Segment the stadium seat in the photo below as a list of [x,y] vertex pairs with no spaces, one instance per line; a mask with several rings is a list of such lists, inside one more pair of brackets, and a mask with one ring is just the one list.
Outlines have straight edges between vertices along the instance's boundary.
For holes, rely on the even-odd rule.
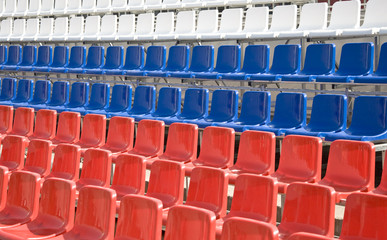
[[368,192],[374,189],[375,167],[375,148],[373,143],[347,140],[336,140],[331,144],[330,149],[327,168],[325,177],[318,184],[334,187],[335,191],[336,202],[345,201],[348,195],[354,192]]
[[69,101],[69,82],[65,81],[56,81],[53,83],[51,99],[49,101],[43,108],[54,109],[54,110],[61,109],[63,110],[65,105],[67,105]]
[[43,15],[44,16],[53,14],[54,4],[54,0],[42,0],[41,6],[40,15]]
[[7,197],[8,184],[9,180],[9,175],[8,168],[4,166],[0,166],[0,211],[2,211],[6,205]]
[[276,100],[276,104],[273,118],[271,122],[266,125],[250,127],[250,126],[245,127],[244,130],[248,130],[269,131],[274,133],[278,136],[284,133],[289,130],[296,129],[300,128],[305,126],[306,120],[306,108],[307,103],[306,94],[302,93],[286,93],[282,92],[277,95]]
[[295,232],[305,232],[318,234],[329,237],[333,237],[334,231],[335,213],[334,215],[335,207],[335,199],[334,195],[335,193],[334,188],[306,183],[293,183],[289,185],[287,193],[281,222],[278,226],[280,237],[281,239],[285,239]]
[[16,227],[29,222],[34,219],[35,219],[38,214],[40,190],[40,177],[38,174],[29,172],[21,171],[17,171],[10,175],[8,188],[7,201],[4,209],[0,213],[0,229],[4,229],[9,228]]
[[158,39],[158,35],[160,34],[169,35],[167,34],[172,34],[174,29],[174,13],[172,12],[162,12],[164,13],[159,13],[156,17],[156,23],[154,31],[150,33],[143,34],[137,35],[137,40],[154,40]]
[[22,79],[18,81],[18,83],[16,97],[13,101],[12,99],[12,104],[14,107],[15,108],[21,107],[25,107],[29,104],[27,103],[32,100],[33,92],[33,80],[23,79]]
[[110,71],[116,72],[117,70],[122,69],[124,61],[124,48],[121,46],[109,46],[106,51],[106,59],[104,64],[98,69],[98,68],[90,70],[87,70],[86,73],[93,74],[105,74]]
[[172,77],[179,78],[189,78],[193,77],[195,73],[205,72],[209,72],[213,70],[214,66],[214,47],[210,45],[206,46],[195,46],[192,51],[192,56],[190,66],[188,70],[189,71],[180,71],[170,72],[170,76]]
[[148,71],[146,72],[147,76],[162,77],[167,77],[171,76],[171,73],[176,72],[181,72],[187,71],[187,70],[189,66],[189,58],[190,50],[189,46],[171,46],[169,49],[168,60],[167,65],[165,69],[161,71],[160,70],[152,71]]
[[36,37],[35,40],[40,42],[45,41],[50,41],[53,34],[54,27],[54,18],[44,18],[42,19],[41,19],[39,32]]
[[3,64],[1,66],[1,70],[3,70],[14,69],[15,67],[16,66],[20,64],[22,59],[22,47],[19,45],[10,45],[8,49],[8,57],[7,61]]
[[186,33],[178,34],[177,37],[178,40],[188,40],[201,39],[202,34],[208,34],[217,32],[218,28],[218,10],[203,10],[199,12],[197,19],[197,24],[196,31],[193,33]]
[[243,132],[243,129],[248,126],[255,126],[264,125],[270,122],[271,100],[271,92],[246,91],[243,95],[241,111],[239,118],[233,122],[223,123],[215,123],[215,126],[234,128],[235,131],[239,132]]
[[17,7],[17,1],[15,0],[7,0],[3,1],[5,2],[5,7],[3,13],[2,11],[2,16],[7,17],[11,17],[15,11]]
[[145,9],[144,4],[144,0],[131,0],[133,1],[129,1],[128,6],[129,6],[129,10],[134,11],[144,11]]
[[[83,110],[80,110],[81,114],[87,114],[92,113],[97,114],[101,114],[100,110],[101,111],[105,109],[109,106],[110,92],[110,85],[105,83],[95,83],[92,85],[90,99],[89,103],[85,106]],[[74,109],[74,111],[78,111],[78,109]]]
[[265,73],[269,71],[269,64],[270,50],[269,45],[249,45],[245,48],[244,57],[244,62],[241,71],[236,72],[232,73],[224,73],[220,74],[221,78],[224,79],[241,80],[245,80],[249,79],[251,74],[260,74]]
[[182,0],[182,6],[180,7],[185,8],[196,8],[203,7],[204,5],[204,3],[202,1],[198,0]]
[[[383,96],[358,96],[354,102],[353,112],[351,124],[348,129],[342,132],[338,133],[326,134],[325,140],[329,141],[333,141],[337,139],[359,140],[362,141],[372,141],[381,139],[385,139],[387,135],[387,125],[386,127],[387,117],[386,111],[387,107],[387,97]],[[368,107],[372,105],[372,108]]]
[[112,0],[112,5],[111,3],[112,9],[112,11],[115,12],[126,12],[128,9],[128,1],[126,0]]
[[101,149],[105,149],[111,151],[113,158],[123,152],[129,151],[133,148],[134,134],[134,119],[132,118],[115,116],[110,119],[106,144],[102,146]]
[[[50,40],[53,41],[63,41],[67,40],[67,36],[69,32],[68,19],[68,17],[59,17],[55,19],[54,26],[54,30]],[[72,21],[78,21],[78,18],[71,18],[70,23],[70,25]],[[83,21],[82,24],[80,27],[83,27]],[[68,0],[70,1],[72,0]]]
[[132,37],[135,32],[135,15],[133,14],[128,15],[124,14],[122,15],[120,15],[119,20],[118,26],[117,33],[115,36],[111,36],[116,40],[120,40],[125,41],[132,40]]
[[274,50],[273,61],[270,70],[266,73],[251,74],[250,77],[251,80],[257,80],[276,81],[282,78],[283,75],[287,75],[298,74],[300,70],[301,62],[301,46],[297,44],[290,44],[288,45],[277,45]]
[[110,118],[116,113],[121,113],[125,114],[131,107],[132,93],[132,88],[130,85],[116,84],[113,87],[111,99],[110,104],[104,111],[99,111],[99,114],[104,114],[109,118]]
[[96,8],[95,10],[96,12],[100,12],[104,13],[111,10],[111,0],[97,0],[96,4]]
[[278,240],[278,231],[276,227],[271,224],[266,223],[254,220],[244,218],[234,217],[236,218],[227,219],[224,224],[222,234],[220,239],[223,240],[234,239],[239,239],[242,235],[244,240]]
[[139,122],[137,126],[137,132],[135,144],[133,149],[128,152],[129,154],[133,154],[142,156],[147,157],[154,157],[158,156],[162,154],[164,149],[164,137],[165,127],[164,122],[155,120],[144,119]]
[[53,12],[54,15],[59,15],[66,14],[67,12],[68,1],[69,2],[71,2],[71,0],[63,0],[61,1],[55,1]]
[[[103,68],[104,62],[104,47],[102,46],[91,46],[88,50],[87,61],[86,65],[82,68],[69,69],[68,72],[73,73],[79,73],[94,74],[98,74],[99,71],[102,66]],[[94,71],[97,70],[96,72]]]
[[[71,17],[69,23],[69,27],[67,35],[63,36],[62,35],[61,41],[63,41],[63,37],[65,41],[78,41],[82,40],[81,38],[84,33],[85,26],[84,25],[84,17],[80,16],[81,17]],[[69,7],[68,10],[70,10]],[[80,10],[78,9],[77,9],[78,11]]]
[[354,0],[350,1],[340,1],[336,2],[332,5],[331,16],[329,25],[326,29],[310,31],[309,37],[314,38],[323,38],[340,36],[344,29],[357,29],[360,25],[360,14],[361,2],[358,0]]
[[[99,16],[89,16],[86,18],[84,32],[80,37],[81,38],[77,40],[90,41],[94,41],[98,40],[98,36],[100,33],[101,24],[100,26],[101,21],[101,17]],[[88,0],[84,0],[83,3],[84,3]],[[94,1],[95,4],[95,0],[89,0],[90,1]],[[83,10],[84,9],[80,10],[83,11]]]
[[76,213],[75,222],[73,228],[67,232],[52,239],[59,240],[63,239],[70,240],[80,239],[91,240],[113,239],[114,237],[115,220],[116,210],[115,206],[116,198],[116,193],[112,190],[95,186],[86,186],[80,190]]
[[[195,31],[195,11],[180,11],[177,13],[176,22],[176,27],[174,32],[173,33],[163,34],[159,33],[156,37],[160,40],[172,40],[177,39],[179,34],[193,34]],[[165,0],[164,0],[164,4],[165,4]]]
[[[135,33],[129,36],[127,36],[123,39],[121,40],[141,40],[139,37],[139,36],[150,35],[154,32],[154,21],[155,17],[153,12],[151,13],[144,13],[140,14],[137,16],[136,27]],[[134,2],[135,1],[130,1],[128,5],[132,4],[130,2]]]
[[56,137],[51,142],[55,145],[54,146],[61,143],[66,143],[73,144],[79,141],[81,116],[79,113],[73,112],[63,112],[59,114],[59,118],[57,126],[58,126]]
[[47,70],[47,71],[54,72],[63,72],[64,70],[67,66],[69,62],[69,47],[67,46],[56,46],[54,49],[54,51],[52,63],[50,66]]
[[45,179],[52,178],[58,178],[70,180],[74,182],[78,181],[79,177],[79,169],[81,153],[80,152],[80,147],[76,145],[63,143],[58,145],[55,149],[55,153],[53,162],[51,172]]
[[13,121],[14,110],[13,106],[10,106],[0,105],[0,139],[1,139],[12,131]]
[[157,10],[162,9],[163,5],[162,7],[162,0],[145,0],[145,5],[144,7],[148,10]]
[[275,168],[275,161],[276,139],[274,134],[269,132],[249,131],[249,130],[242,133],[240,137],[240,141],[237,159],[235,164],[228,169],[229,177],[229,183],[234,184],[236,178],[241,174],[248,173],[258,175],[263,175],[265,176],[273,173]]
[[[97,38],[99,40],[105,41],[108,40],[115,40],[116,35],[117,31],[117,16],[115,15],[104,15],[101,20],[101,26],[99,34]],[[103,10],[106,11],[106,9]]]
[[[32,67],[27,70],[31,71],[40,72],[45,71],[43,72],[48,72],[48,68],[51,66],[52,62],[52,47],[50,46],[40,46],[38,49],[38,55],[36,64]],[[23,71],[26,71],[25,67],[24,69],[20,69]]]
[[313,102],[311,116],[309,122],[305,127],[293,130],[285,131],[286,135],[296,134],[297,135],[305,135],[323,137],[330,133],[335,133],[340,132],[346,129],[347,117],[347,97],[344,95],[320,94],[313,97]]
[[8,47],[4,45],[1,45],[0,48],[0,67],[1,69],[1,65],[7,62],[8,54]]
[[35,88],[32,100],[28,102],[28,106],[33,108],[36,110],[42,109],[47,107],[47,104],[50,100],[51,86],[51,82],[47,80],[37,80],[35,83]]
[[387,67],[387,43],[385,43],[381,45],[380,49],[378,66],[375,72],[365,76],[358,76],[354,77],[354,83],[365,83],[370,84],[375,83],[373,84],[387,83],[387,71],[385,70]]
[[56,109],[58,112],[66,110],[67,111],[72,111],[72,109],[76,109],[81,108],[87,105],[89,101],[89,83],[85,82],[74,82],[71,87],[71,93],[70,100],[68,104],[64,105],[62,109]]
[[87,14],[92,13],[96,11],[96,1],[98,0],[83,0],[82,3],[81,9],[80,10],[82,14]]
[[34,110],[33,108],[20,107],[15,110],[14,122],[12,132],[11,130],[10,135],[16,135],[20,136],[27,137],[27,138],[33,134],[34,118],[35,117]]
[[34,67],[37,61],[37,47],[35,46],[25,46],[23,47],[22,60],[19,65],[15,66],[17,67],[15,68],[10,69],[10,66],[8,66],[8,70],[16,70],[25,71],[25,66],[27,71],[29,69],[32,67]]
[[35,123],[35,126],[33,134],[29,137],[30,140],[34,139],[51,140],[55,138],[56,132],[57,114],[55,110],[41,109],[41,110],[37,111]]
[[296,74],[290,75],[286,75],[282,76],[281,81],[295,81],[310,82],[315,80],[316,76],[325,75],[331,75],[335,70],[335,54],[336,50],[334,44],[312,44],[307,47],[305,61],[303,70]]
[[[68,72],[69,73],[74,73],[72,72],[78,73],[82,73],[84,72],[83,68],[85,67],[86,61],[86,47],[84,46],[73,46],[71,49],[70,57],[69,59],[69,63],[66,68],[59,68],[60,72],[64,73]],[[96,51],[98,49],[97,47]]]
[[41,0],[30,0],[29,7],[28,9],[27,16],[31,17],[32,16],[38,16],[40,14],[41,8]]
[[276,180],[270,178],[248,174],[243,174],[238,176],[236,182],[230,211],[224,218],[216,220],[216,228],[217,236],[221,236],[223,222],[227,225],[228,219],[232,219],[238,217],[265,222],[274,225],[276,224],[277,202],[278,189]]
[[80,13],[81,8],[82,4],[82,0],[68,0],[67,10],[67,14],[76,14]]
[[161,5],[161,9],[173,9],[180,8],[181,6],[181,1],[179,0],[163,0],[163,4]]
[[86,149],[91,148],[95,148],[103,146],[105,144],[106,132],[106,117],[105,115],[93,114],[87,114],[83,119],[83,123],[81,135],[79,142],[75,143],[80,146],[81,146],[82,150],[82,154]]
[[316,234],[303,232],[297,232],[289,236],[288,240],[334,240],[334,238],[324,236]]
[[75,201],[75,185],[72,181],[57,179],[49,179],[43,183],[41,190],[41,199],[37,216],[32,222],[16,227],[0,231],[0,237],[4,239],[44,239],[56,236],[66,232],[66,231],[70,230],[74,223]]
[[294,182],[316,183],[321,180],[322,156],[322,140],[316,137],[292,135],[291,136],[287,136],[283,139],[279,165],[275,173],[269,175],[277,179],[280,193],[286,193],[289,185]]
[[26,19],[15,19],[13,23],[13,29],[9,37],[9,41],[20,41],[25,33],[25,31]]
[[13,103],[11,101],[15,99],[16,95],[16,86],[17,80],[14,78],[4,78],[3,77],[1,86],[0,103],[3,104],[9,104]]
[[12,32],[13,28],[13,20],[11,19],[5,19],[1,21],[0,34],[0,40],[3,41],[8,41],[9,38]]
[[147,49],[146,61],[144,67],[140,70],[126,70],[125,74],[131,76],[146,76],[148,70],[149,71],[163,71],[165,67],[166,63],[166,47],[164,46],[149,46]]
[[26,160],[24,166],[25,167],[21,170],[32,172],[39,174],[41,178],[43,178],[50,174],[51,168],[52,149],[51,142],[46,140],[38,139],[34,139],[32,140],[31,140],[28,146],[28,150]]
[[127,70],[141,70],[144,66],[144,59],[145,51],[143,46],[128,46],[126,50],[125,63],[121,68],[115,69],[106,70],[105,73],[109,75],[121,75],[125,74]]
[[215,240],[215,215],[212,211],[205,209],[189,206],[179,205],[171,208],[166,225],[166,228],[164,238],[166,240],[192,239]]
[[26,42],[34,41],[36,37],[39,32],[39,19],[37,18],[29,18],[31,19],[27,19],[26,24],[25,34],[23,36],[20,40]]
[[1,152],[0,165],[3,166],[7,167],[9,171],[9,173],[20,170],[24,167],[24,157],[25,149],[27,144],[24,138],[20,136],[6,136],[2,141],[2,148]]
[[213,39],[217,40],[225,38],[226,34],[231,33],[239,33],[242,31],[243,9],[241,8],[235,8],[233,9],[226,9],[222,11],[222,13],[219,30],[217,30],[213,33],[204,33],[201,35],[201,39],[205,40],[209,39]]

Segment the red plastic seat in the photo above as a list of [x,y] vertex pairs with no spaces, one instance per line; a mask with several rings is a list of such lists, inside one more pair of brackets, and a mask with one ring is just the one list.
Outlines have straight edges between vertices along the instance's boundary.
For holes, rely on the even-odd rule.
[[147,168],[150,168],[151,164],[156,160],[170,160],[179,162],[186,163],[196,160],[197,156],[198,132],[198,126],[194,124],[180,123],[172,123],[169,127],[168,133],[168,137],[165,152],[161,155],[155,158],[147,159]]
[[302,232],[298,233],[295,233],[291,235],[288,239],[289,240],[334,240],[334,238],[332,238],[320,235],[309,233]]
[[137,131],[135,143],[134,148],[127,153],[139,155],[146,157],[155,157],[160,155],[163,153],[164,145],[164,141],[165,125],[163,121],[144,119],[139,122],[137,127]]
[[282,220],[278,227],[281,239],[287,239],[292,234],[298,232],[305,232],[317,234],[329,237],[333,237],[334,231],[334,225],[335,217],[334,213],[335,209],[335,192],[333,188],[316,184],[304,183],[293,183],[288,186],[282,218]]
[[51,239],[80,240],[113,240],[114,238],[115,217],[116,211],[116,195],[114,190],[109,189],[96,186],[86,186],[80,190],[79,195],[74,226],[70,231],[62,235],[56,237]]
[[22,171],[18,171],[11,174],[9,181],[7,199],[6,204],[4,208],[0,213],[0,229],[18,226],[27,223],[36,218],[38,211],[39,207],[40,185],[40,175],[35,173]]
[[230,218],[239,217],[246,218],[269,223],[274,225],[276,224],[277,202],[278,188],[276,179],[250,174],[242,174],[236,178],[234,193],[230,212],[223,218],[217,220],[216,225],[217,236],[221,236],[222,230],[223,222]]
[[337,140],[331,143],[328,161],[326,175],[319,183],[319,184],[333,187],[336,192],[336,203],[346,199],[348,195],[354,192],[368,192],[374,189],[375,167],[375,149],[373,143],[347,140]]
[[20,107],[15,110],[14,122],[12,131],[8,134],[13,135],[15,135],[27,137],[31,136],[33,134],[34,118],[34,109],[32,108]]
[[32,136],[30,136],[30,140],[33,139],[38,139],[51,140],[55,138],[56,133],[57,113],[55,110],[42,109],[37,112],[36,116],[35,125],[34,131]]
[[240,137],[240,141],[237,160],[234,166],[229,169],[229,178],[230,184],[234,184],[236,178],[239,174],[246,173],[250,173],[260,175],[268,175],[274,173],[275,163],[275,157],[276,139],[275,134],[270,132],[254,131],[249,130],[243,132]]
[[66,180],[53,178],[45,181],[43,184],[41,191],[41,197],[38,216],[31,222],[24,225],[13,228],[5,229],[0,232],[0,239],[47,239],[64,233],[70,230],[74,224],[75,200],[76,191],[74,182]]
[[0,105],[0,138],[2,139],[5,135],[10,133],[12,131],[13,117],[13,108],[12,106],[8,106]]
[[315,183],[321,180],[322,151],[322,138],[306,136],[290,135],[283,139],[281,152],[279,166],[275,173],[270,175],[278,180],[280,194],[281,193],[286,193],[286,190],[289,184],[293,182],[300,182]]
[[0,160],[0,165],[8,168],[9,172],[11,172],[22,169],[24,166],[24,159],[25,149],[27,144],[24,137],[19,136],[15,136],[9,135],[4,138],[2,142],[3,145]]
[[164,239],[167,240],[215,240],[215,222],[216,218],[214,213],[206,209],[199,208],[191,206],[179,205],[171,208],[167,221],[165,234]]
[[50,172],[51,168],[52,151],[52,147],[51,142],[46,140],[34,139],[35,140],[31,140],[28,147],[28,151],[25,163],[23,170],[38,173],[42,178],[47,176]]
[[79,179],[79,175],[80,155],[81,155],[79,146],[70,144],[60,144],[56,146],[55,152],[54,159],[51,172],[45,179],[53,177],[65,179],[73,181],[77,181]]
[[113,157],[115,157],[119,154],[130,150],[133,148],[134,130],[134,119],[132,118],[115,116],[111,118],[109,124],[107,140],[105,145],[100,148],[105,149],[110,151],[114,154]]
[[354,193],[348,196],[346,204],[340,239],[345,240],[350,240],[354,239],[359,240],[367,240],[372,239],[379,240],[383,240],[387,239],[386,217],[387,215],[387,196],[363,193]]
[[[381,181],[378,187],[373,190],[372,192],[378,194],[387,195],[387,164],[384,164],[383,172],[382,174]],[[386,152],[386,156],[387,158],[387,154]]]
[[160,200],[139,195],[129,195],[122,198],[121,202],[121,206],[118,219],[116,232],[115,236],[115,240],[144,239],[161,240],[162,232],[162,204]]
[[119,207],[119,202],[125,195],[132,194],[144,194],[145,188],[145,180],[146,166],[144,157],[135,155],[125,154],[119,154],[116,160],[115,170],[112,184],[110,188],[115,190],[117,195],[117,207]]
[[78,191],[83,187],[87,185],[92,185],[104,187],[110,187],[111,171],[112,163],[111,156],[110,152],[106,150],[96,149],[88,149],[85,153],[80,179],[76,182]]
[[55,148],[57,144],[64,143],[71,143],[71,144],[75,143],[79,141],[80,131],[80,127],[81,117],[80,113],[76,112],[63,112],[59,114],[58,126],[57,129],[56,137],[52,140],[52,142]]
[[89,148],[97,148],[102,146],[105,144],[106,132],[106,117],[105,115],[93,114],[87,114],[84,118],[82,128],[80,141],[75,144],[80,146],[82,154]]
[[235,130],[231,128],[219,127],[210,127],[212,126],[204,128],[203,134],[200,153],[198,159],[186,165],[186,173],[190,174],[193,168],[197,166],[206,166],[218,168],[228,168],[232,166],[234,161],[235,134]]
[[232,218],[228,219],[224,222],[222,234],[221,236],[221,240],[238,240],[236,239],[245,240],[278,240],[278,230],[274,225],[250,219],[243,218],[237,217]]
[[7,191],[8,187],[9,175],[8,168],[4,167],[5,166],[0,166],[0,211],[3,210],[6,204],[7,198]]

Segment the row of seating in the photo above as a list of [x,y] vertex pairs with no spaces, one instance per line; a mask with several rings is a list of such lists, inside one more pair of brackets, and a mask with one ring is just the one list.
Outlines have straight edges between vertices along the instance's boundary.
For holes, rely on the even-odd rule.
[[241,65],[241,47],[237,45],[223,45],[218,48],[216,66],[214,62],[214,46],[195,46],[192,50],[192,56],[190,61],[190,46],[173,46],[169,48],[169,57],[166,61],[166,46],[151,46],[147,48],[146,60],[144,65],[145,50],[143,46],[129,46],[126,50],[126,55],[124,63],[124,48],[120,46],[111,46],[107,48],[105,61],[103,46],[91,46],[88,50],[88,54],[86,59],[86,46],[75,46],[71,48],[71,53],[69,58],[69,48],[65,46],[56,46],[52,55],[52,46],[40,46],[38,50],[36,46],[24,46],[23,51],[20,45],[0,46],[0,69],[6,71],[25,71],[100,75],[120,75],[136,77],[161,77],[238,80],[282,81],[348,83],[346,82],[363,83],[376,83],[380,84],[387,83],[387,43],[382,44],[381,48],[378,69],[373,73],[374,47],[372,43],[347,43],[342,48],[339,69],[335,73],[335,44],[312,44],[307,47],[304,67],[301,71],[301,45],[279,45],[275,47],[272,65],[269,70],[270,63],[269,58],[269,45],[248,45],[244,52],[243,68]]

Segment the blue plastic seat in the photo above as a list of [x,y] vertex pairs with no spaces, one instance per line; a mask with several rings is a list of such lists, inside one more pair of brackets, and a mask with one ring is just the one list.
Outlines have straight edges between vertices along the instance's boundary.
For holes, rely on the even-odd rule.
[[131,76],[146,76],[147,71],[162,71],[165,69],[166,61],[166,47],[164,46],[149,46],[147,49],[147,53],[146,58],[145,65],[142,70],[127,70],[124,74]]
[[20,64],[16,66],[16,70],[23,71],[31,71],[32,68],[36,65],[37,59],[37,47],[35,46],[24,46],[23,49],[22,56],[22,60]]
[[1,45],[0,48],[0,68],[1,70],[1,66],[7,62],[8,56],[8,49],[6,45]]
[[334,44],[312,44],[307,47],[306,52],[304,67],[302,71],[298,74],[290,75],[286,75],[282,76],[282,81],[298,81],[309,82],[315,80],[316,76],[325,75],[329,75],[335,72],[335,56],[336,48]]
[[28,106],[36,109],[36,110],[40,109],[45,108],[47,103],[50,101],[51,87],[51,82],[47,80],[37,80],[34,85],[35,85],[35,88],[32,100],[28,103]]
[[62,73],[60,72],[65,72],[69,62],[69,47],[67,46],[56,46],[54,49],[53,60],[51,65],[48,69],[48,71],[53,72],[57,72]]
[[245,80],[249,79],[251,74],[260,74],[265,73],[269,71],[270,59],[270,49],[269,45],[248,45],[245,49],[244,61],[243,66],[240,72],[232,73],[222,73],[221,75],[222,79]]
[[145,115],[138,118],[144,119],[151,118],[159,120],[170,119],[168,118],[174,117],[181,112],[181,88],[164,87],[159,90],[159,94],[157,104],[157,108],[154,113],[153,113],[149,116]]
[[105,73],[109,75],[122,75],[126,73],[126,71],[131,70],[141,70],[144,66],[144,57],[145,53],[144,48],[143,46],[128,46],[126,50],[125,64],[120,68],[119,69],[115,69],[105,70]]
[[17,89],[16,98],[12,100],[12,104],[15,108],[27,106],[29,101],[32,100],[33,92],[33,80],[26,79],[22,79],[18,81]]
[[190,52],[189,50],[189,46],[171,46],[169,49],[169,55],[167,64],[166,68],[162,71],[158,70],[154,71],[147,71],[146,74],[147,76],[164,77],[169,77],[171,74],[171,72],[180,71],[187,71],[189,64],[189,56]]
[[113,86],[113,87],[110,105],[108,107],[101,111],[99,111],[99,114],[104,114],[109,118],[113,116],[117,113],[126,115],[128,110],[129,111],[131,107],[132,93],[132,87],[129,85],[117,84]]
[[50,100],[44,108],[53,109],[58,111],[62,111],[65,109],[65,105],[67,105],[69,101],[69,82],[65,81],[56,81],[53,83],[51,99]]
[[250,130],[267,131],[275,133],[277,136],[281,135],[287,131],[293,129],[297,129],[305,126],[306,120],[307,96],[303,93],[279,93],[276,98],[276,102],[274,114],[272,121],[266,125],[250,127],[250,126],[245,127],[244,130]]
[[367,43],[348,43],[344,44],[342,48],[340,62],[339,67],[337,71],[331,75],[325,76],[316,76],[316,82],[339,82],[341,83],[346,82],[350,82],[356,76],[367,75],[373,72],[374,47],[373,43],[369,42]]
[[32,70],[36,72],[48,72],[48,70],[52,63],[52,47],[50,46],[40,46],[38,49],[38,56],[36,65],[33,67],[32,67],[30,71]]
[[87,62],[84,68],[84,73],[89,74],[100,74],[101,68],[103,67],[104,63],[104,47],[102,46],[91,46],[88,50]]
[[289,135],[293,134],[298,135],[303,135],[323,137],[329,133],[334,133],[342,131],[346,129],[347,115],[347,98],[345,95],[341,95],[319,94],[314,97],[313,102],[310,120],[308,124],[303,128],[292,130],[286,131],[285,135]]
[[0,99],[0,104],[12,104],[12,100],[15,99],[16,95],[16,91],[17,87],[16,88],[17,80],[14,78],[4,78],[2,81]]
[[219,89],[214,91],[212,95],[211,110],[208,116],[201,120],[185,120],[184,122],[192,123],[197,124],[200,128],[204,128],[208,126],[212,126],[218,123],[224,123],[231,122],[236,120],[238,116],[238,92],[234,90],[225,90]]
[[383,139],[387,139],[387,96],[360,96],[355,99],[354,103],[352,119],[351,124],[348,129],[344,131],[339,133],[327,134],[325,139],[329,141],[333,141],[337,139],[359,140],[362,141],[371,141]]
[[241,63],[241,49],[240,45],[223,45],[218,48],[217,59],[216,66],[213,71],[206,73],[195,73],[194,76],[195,78],[212,79],[217,79],[221,78],[223,72],[224,73],[234,73],[239,72]]
[[[65,110],[68,111],[82,111],[83,108],[88,104],[89,100],[89,83],[85,82],[76,82],[72,84],[69,103],[64,106]],[[56,110],[60,112],[64,110]]]
[[235,122],[223,123],[215,124],[215,126],[234,128],[235,131],[242,132],[245,127],[250,126],[258,126],[267,124],[270,120],[271,102],[271,92],[246,91],[243,95],[241,111],[239,118]]
[[84,46],[73,46],[71,49],[70,57],[69,59],[69,63],[66,68],[62,69],[64,73],[68,72],[69,73],[83,73],[86,62],[86,47]]
[[94,69],[90,71],[92,72],[86,71],[87,73],[100,74],[104,74],[107,72],[105,71],[113,70],[117,70],[122,69],[123,65],[124,52],[124,48],[121,46],[111,46],[107,48],[106,53],[106,60],[104,66],[99,69]]
[[268,73],[260,74],[251,74],[250,77],[251,80],[255,80],[274,81],[279,80],[284,75],[296,74],[299,73],[301,64],[301,45],[277,45],[274,50],[274,53],[272,65]]
[[103,114],[105,109],[109,106],[110,92],[110,85],[105,83],[95,83],[92,85],[90,99],[89,103],[85,106],[84,110],[85,111],[80,113],[84,115],[90,113],[99,114]]
[[13,45],[9,47],[8,55],[8,59],[6,63],[2,65],[2,70],[10,70],[8,71],[16,70],[20,64],[22,60],[22,47],[19,45]]
[[185,93],[183,109],[180,114],[177,114],[177,116],[163,119],[166,125],[170,125],[174,122],[183,122],[187,120],[200,120],[208,116],[209,94],[208,89],[194,88],[190,88],[185,91]]
[[179,78],[192,78],[195,72],[196,73],[205,72],[209,72],[213,70],[214,66],[214,47],[210,45],[208,46],[195,46],[192,51],[192,55],[190,67],[189,67],[188,71],[178,71],[170,72],[170,76],[172,77]]

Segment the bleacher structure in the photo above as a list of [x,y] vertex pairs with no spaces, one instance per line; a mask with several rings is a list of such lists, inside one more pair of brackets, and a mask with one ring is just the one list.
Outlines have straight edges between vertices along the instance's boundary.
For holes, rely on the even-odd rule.
[[387,145],[387,0],[71,0],[0,0],[0,239],[68,239],[223,240],[317,240],[326,239],[387,240],[387,169],[384,165]]

